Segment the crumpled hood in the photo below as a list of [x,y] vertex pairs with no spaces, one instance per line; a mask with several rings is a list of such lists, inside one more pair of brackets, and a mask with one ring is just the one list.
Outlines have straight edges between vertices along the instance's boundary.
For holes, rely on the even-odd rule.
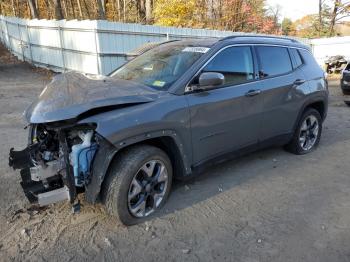
[[90,77],[80,73],[72,72],[57,75],[45,88],[35,102],[34,101],[24,113],[26,120],[30,123],[42,123],[73,119],[84,113],[93,109],[114,106],[143,103],[154,101],[157,97],[159,92],[141,84],[136,83],[129,81],[100,76]]

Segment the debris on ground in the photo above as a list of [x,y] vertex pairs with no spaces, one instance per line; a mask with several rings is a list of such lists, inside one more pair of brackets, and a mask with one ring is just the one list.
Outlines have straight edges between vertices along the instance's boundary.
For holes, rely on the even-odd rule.
[[105,242],[107,246],[112,246],[112,245],[109,239],[105,237],[104,239],[104,243]]
[[145,226],[146,224],[145,230],[148,231],[150,230],[150,226],[146,221]]
[[31,240],[30,239],[29,233],[27,229],[25,228],[21,230],[21,234],[23,238],[27,241]]
[[188,254],[192,251],[189,249],[182,249],[182,253],[184,254]]
[[218,187],[218,191],[220,192],[224,192],[223,191],[222,185],[219,185]]

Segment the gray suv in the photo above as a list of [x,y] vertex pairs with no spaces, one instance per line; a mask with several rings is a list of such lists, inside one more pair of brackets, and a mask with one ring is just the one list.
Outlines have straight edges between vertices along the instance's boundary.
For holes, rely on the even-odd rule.
[[23,190],[30,202],[43,206],[64,200],[70,200],[74,211],[79,210],[78,194],[84,192],[86,201],[90,203],[103,202],[109,213],[128,226],[145,219],[164,204],[169,195],[173,179],[183,179],[199,172],[208,166],[236,156],[273,145],[281,145],[294,154],[305,154],[311,152],[319,143],[322,130],[322,124],[327,115],[328,89],[324,73],[315,61],[308,47],[292,39],[262,36],[237,35],[221,39],[174,41],[161,44],[128,62],[106,77],[86,75],[73,72],[57,75],[25,113],[29,126],[29,136],[28,147],[21,151],[10,150],[9,163],[14,169],[20,169]]

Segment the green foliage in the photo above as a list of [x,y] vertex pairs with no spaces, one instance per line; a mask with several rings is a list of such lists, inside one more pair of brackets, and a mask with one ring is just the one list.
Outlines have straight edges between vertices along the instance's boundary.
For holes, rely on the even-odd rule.
[[282,22],[282,34],[285,35],[294,35],[295,33],[295,27],[291,19],[287,18],[284,18]]

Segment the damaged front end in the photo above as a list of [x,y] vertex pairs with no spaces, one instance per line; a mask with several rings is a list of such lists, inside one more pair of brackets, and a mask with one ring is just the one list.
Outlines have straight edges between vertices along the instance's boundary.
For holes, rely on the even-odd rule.
[[36,203],[43,206],[58,202],[64,200],[69,200],[73,205],[78,205],[76,201],[77,193],[84,191],[84,187],[88,184],[91,177],[92,162],[99,147],[99,142],[98,135],[94,132],[95,127],[93,124],[89,125],[85,125],[63,126],[55,124],[32,124],[30,127],[28,147],[21,151],[15,151],[11,148],[9,158],[9,165],[15,169],[20,169],[21,179],[22,177],[21,185],[28,200],[32,203]]
[[76,194],[85,191],[85,199],[90,203],[94,203],[99,199],[101,187],[109,166],[117,149],[102,135],[96,132],[98,123],[92,123],[80,122],[86,118],[98,114],[109,111],[151,102],[158,98],[158,94],[155,90],[144,85],[124,80],[107,77],[94,77],[75,72],[69,72],[62,74],[56,75],[44,89],[36,100],[25,111],[24,116],[30,126],[28,147],[21,151],[10,150],[9,165],[15,169],[19,169],[22,177],[21,184],[26,195],[31,203],[37,203],[42,206],[68,199],[75,207],[79,207]]

